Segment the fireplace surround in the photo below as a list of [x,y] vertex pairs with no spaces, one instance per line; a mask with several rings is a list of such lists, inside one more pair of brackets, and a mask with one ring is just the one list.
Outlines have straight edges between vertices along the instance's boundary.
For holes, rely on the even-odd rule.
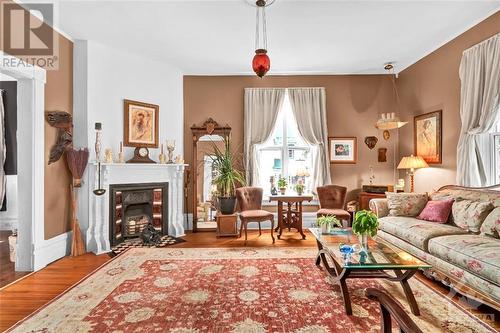
[[165,223],[163,232],[173,237],[181,237],[185,235],[185,220],[183,210],[183,193],[185,164],[161,164],[101,163],[101,171],[102,189],[106,190],[102,196],[93,195],[93,190],[99,187],[97,176],[98,169],[96,162],[91,162],[87,175],[88,179],[84,184],[88,192],[88,196],[80,196],[81,200],[79,218],[86,236],[87,250],[99,254],[111,252],[110,231],[110,211],[113,211],[110,198],[112,193],[110,185],[135,185],[151,183],[168,183],[166,190],[167,195],[165,199],[167,210],[164,216],[168,216],[162,221]]
[[110,195],[109,224],[109,237],[111,246],[115,246],[126,240],[140,237],[142,231],[150,222],[161,235],[168,235],[168,182],[162,183],[117,184],[109,184]]

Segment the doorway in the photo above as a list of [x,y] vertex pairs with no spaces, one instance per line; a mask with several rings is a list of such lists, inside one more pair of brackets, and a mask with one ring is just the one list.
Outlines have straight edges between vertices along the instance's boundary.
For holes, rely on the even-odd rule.
[[[0,62],[0,76],[16,83],[16,109],[17,113],[16,134],[17,140],[15,150],[16,154],[16,173],[17,191],[13,190],[12,181],[9,181],[10,187],[7,192],[17,192],[13,196],[7,195],[7,211],[9,207],[9,202],[14,202],[18,204],[18,209],[11,208],[11,213],[15,216],[12,222],[17,231],[15,262],[15,271],[31,271],[41,269],[53,260],[50,254],[50,240],[44,240],[44,154],[45,150],[44,117],[44,89],[46,73],[44,69],[23,63],[18,59],[0,51],[0,56],[4,61]],[[10,67],[9,64],[16,64],[20,67]]]

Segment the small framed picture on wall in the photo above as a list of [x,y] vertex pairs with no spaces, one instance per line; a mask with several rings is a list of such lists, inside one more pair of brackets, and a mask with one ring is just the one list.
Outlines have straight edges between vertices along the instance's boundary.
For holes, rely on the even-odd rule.
[[416,156],[420,156],[429,164],[442,164],[442,110],[432,112],[420,115],[414,117],[414,153]]
[[357,161],[357,137],[329,137],[329,145],[330,159],[330,163],[335,164],[355,164]]
[[159,109],[158,105],[129,100],[124,100],[124,145],[131,147],[141,147],[158,148],[158,139]]

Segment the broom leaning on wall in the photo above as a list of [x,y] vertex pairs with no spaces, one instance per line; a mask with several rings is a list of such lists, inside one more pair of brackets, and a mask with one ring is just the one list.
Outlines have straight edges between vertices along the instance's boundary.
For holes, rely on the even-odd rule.
[[73,182],[70,186],[72,205],[72,229],[73,235],[71,249],[71,256],[78,256],[86,253],[85,245],[82,237],[80,228],[77,217],[77,192],[82,183],[82,178],[88,162],[89,154],[88,150],[86,148],[77,150],[71,148],[66,151],[66,155],[67,163],[73,178]]

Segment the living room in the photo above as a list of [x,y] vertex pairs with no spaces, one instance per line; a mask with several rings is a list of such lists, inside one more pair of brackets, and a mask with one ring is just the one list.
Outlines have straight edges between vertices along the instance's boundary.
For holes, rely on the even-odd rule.
[[0,85],[2,101],[3,160],[0,221],[0,330],[11,332],[334,332],[391,331],[391,323],[406,332],[494,332],[500,330],[500,240],[500,27],[500,1],[296,1],[292,0],[164,1],[2,1]]

